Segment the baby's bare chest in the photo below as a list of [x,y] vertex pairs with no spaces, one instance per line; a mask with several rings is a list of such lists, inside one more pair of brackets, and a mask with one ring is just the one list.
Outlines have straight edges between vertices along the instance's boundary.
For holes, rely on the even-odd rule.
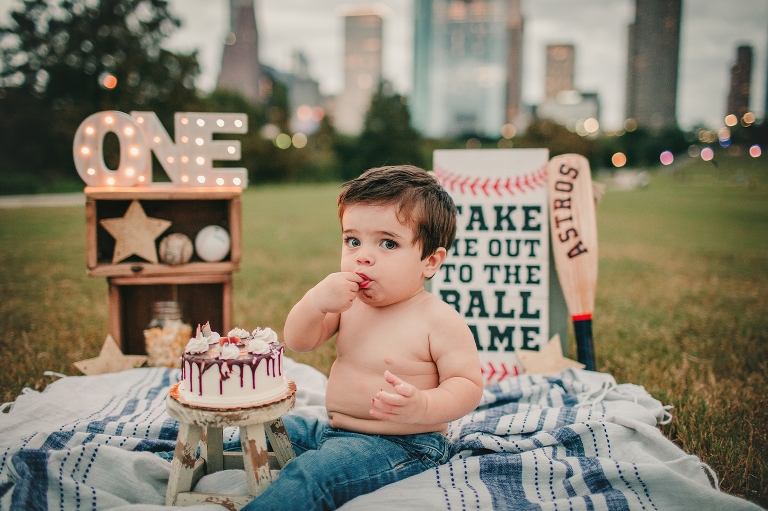
[[396,371],[403,374],[423,374],[425,364],[434,365],[430,354],[429,327],[424,319],[413,315],[391,318],[384,315],[377,317],[362,315],[358,317],[344,318],[340,324],[336,345],[339,359],[343,359],[345,363],[359,365],[362,370],[368,369],[378,373],[388,369],[392,372]]

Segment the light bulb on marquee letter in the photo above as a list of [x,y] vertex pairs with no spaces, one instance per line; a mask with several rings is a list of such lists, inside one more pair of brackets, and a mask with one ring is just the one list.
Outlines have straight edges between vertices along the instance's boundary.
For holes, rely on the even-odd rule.
[[[134,118],[143,120],[141,124],[148,145],[173,183],[178,183],[179,179],[179,174],[177,165],[174,161],[178,160],[177,153],[177,148],[173,141],[154,112],[148,111],[132,111],[131,114]],[[151,165],[151,155],[148,150],[146,156],[149,165]]]
[[[127,187],[136,185],[140,176],[144,176],[151,168],[144,153],[148,153],[145,141],[139,126],[131,116],[117,111],[105,111],[93,114],[84,120],[75,134],[73,149],[74,163],[81,178],[90,186],[116,186]],[[119,138],[120,152],[119,166],[114,172],[106,166],[103,157],[103,138],[109,132],[113,133]]]
[[[170,136],[154,112],[133,111],[130,116],[118,111],[105,111],[91,115],[80,125],[74,139],[73,152],[76,167],[81,178],[90,186],[152,186],[152,156],[153,152],[174,184],[182,186],[211,186],[212,182],[220,186],[231,185],[247,188],[247,170],[243,168],[233,168],[213,167],[213,160],[226,160],[233,161],[241,159],[240,142],[236,140],[213,140],[213,133],[247,133],[247,115],[240,113],[209,113],[187,112],[175,114],[175,142]],[[110,132],[115,133],[120,143],[120,161],[118,169],[112,172],[103,161],[103,137]]]
[[213,183],[219,183],[219,179],[231,185],[247,187],[247,170],[243,168],[235,168],[213,167],[213,160],[226,160],[233,161],[241,159],[240,142],[236,140],[213,140],[213,133],[247,133],[247,115],[239,113],[216,113],[184,112],[175,114],[175,134],[177,142],[176,146],[181,159],[178,172],[182,175],[193,175],[198,177],[182,182],[189,186],[209,186]]

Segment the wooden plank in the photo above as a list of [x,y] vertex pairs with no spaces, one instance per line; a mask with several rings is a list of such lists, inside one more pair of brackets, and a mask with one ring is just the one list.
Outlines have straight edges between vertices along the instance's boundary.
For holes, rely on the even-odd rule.
[[232,198],[229,204],[229,232],[231,241],[230,260],[237,265],[241,262],[242,250],[242,225],[241,202],[241,198],[240,196]]
[[229,332],[233,327],[233,309],[232,286],[231,279],[223,283],[222,301],[223,325],[224,325],[223,332]]
[[[244,470],[244,462],[242,452],[223,452],[223,470]],[[269,464],[270,470],[280,471],[281,466],[278,462],[276,457],[273,452],[268,452],[269,460]]]
[[188,491],[191,489],[194,476],[194,471],[197,465],[197,451],[198,445],[201,435],[201,428],[193,424],[181,422],[179,426],[179,430],[167,488],[165,505],[173,505],[177,494],[182,491]]
[[109,312],[110,332],[117,345],[118,345],[123,353],[127,353],[123,345],[122,326],[122,305],[120,292],[118,286],[109,281]]
[[208,409],[184,404],[172,396],[177,393],[178,383],[172,387],[166,400],[167,413],[173,418],[183,423],[190,423],[202,426],[240,426],[242,439],[242,426],[270,422],[284,415],[295,406],[295,397],[296,387],[295,382],[288,380],[288,390],[284,396],[264,405],[246,408],[220,409]]
[[190,200],[230,199],[242,196],[242,188],[238,187],[187,187],[165,186],[155,184],[151,187],[85,187],[84,192],[87,199],[106,200],[129,200],[133,199],[146,200],[177,200],[181,199]]
[[267,424],[266,431],[268,437],[276,458],[281,469],[296,456],[289,437],[281,417]]
[[223,470],[223,427],[210,426],[206,428],[207,432],[207,448],[206,459],[207,465],[206,472],[209,474]]
[[173,266],[140,262],[135,262],[112,264],[96,264],[88,269],[88,275],[92,277],[121,277],[144,276],[187,275],[193,276],[220,273],[231,273],[239,270],[239,262],[229,261],[211,263],[203,262],[194,262],[182,265]]
[[97,212],[95,200],[89,199],[86,202],[85,210],[86,218],[86,247],[87,267],[91,269],[97,266],[98,260],[96,237],[97,237]]
[[240,427],[241,444],[243,452],[244,466],[249,494],[257,496],[264,492],[271,482],[271,475],[269,467],[268,454],[263,422]]
[[175,275],[132,277],[114,277],[110,279],[111,283],[121,286],[148,285],[162,285],[185,284],[218,284],[231,282],[231,274],[211,274],[209,275]]
[[248,495],[210,494],[206,493],[200,493],[184,492],[177,495],[175,506],[188,506],[211,503],[220,505],[229,511],[238,511],[251,501],[255,497]]

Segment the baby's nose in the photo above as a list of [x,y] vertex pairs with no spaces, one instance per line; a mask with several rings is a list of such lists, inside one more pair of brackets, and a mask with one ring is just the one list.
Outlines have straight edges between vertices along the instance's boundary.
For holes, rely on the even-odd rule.
[[363,249],[358,252],[356,259],[357,264],[362,265],[369,265],[373,264],[373,259],[372,254],[367,250]]

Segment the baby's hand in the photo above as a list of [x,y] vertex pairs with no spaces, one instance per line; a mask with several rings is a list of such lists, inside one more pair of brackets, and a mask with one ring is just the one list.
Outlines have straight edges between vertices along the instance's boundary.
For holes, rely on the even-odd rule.
[[394,387],[396,394],[380,391],[371,402],[372,407],[369,413],[373,418],[400,423],[414,424],[423,423],[426,415],[427,402],[425,392],[405,382],[387,370],[384,374],[384,379]]
[[349,309],[357,296],[357,291],[360,289],[358,283],[363,281],[364,279],[353,272],[340,272],[328,275],[325,279],[316,285],[311,291],[311,301],[322,313],[340,313]]

